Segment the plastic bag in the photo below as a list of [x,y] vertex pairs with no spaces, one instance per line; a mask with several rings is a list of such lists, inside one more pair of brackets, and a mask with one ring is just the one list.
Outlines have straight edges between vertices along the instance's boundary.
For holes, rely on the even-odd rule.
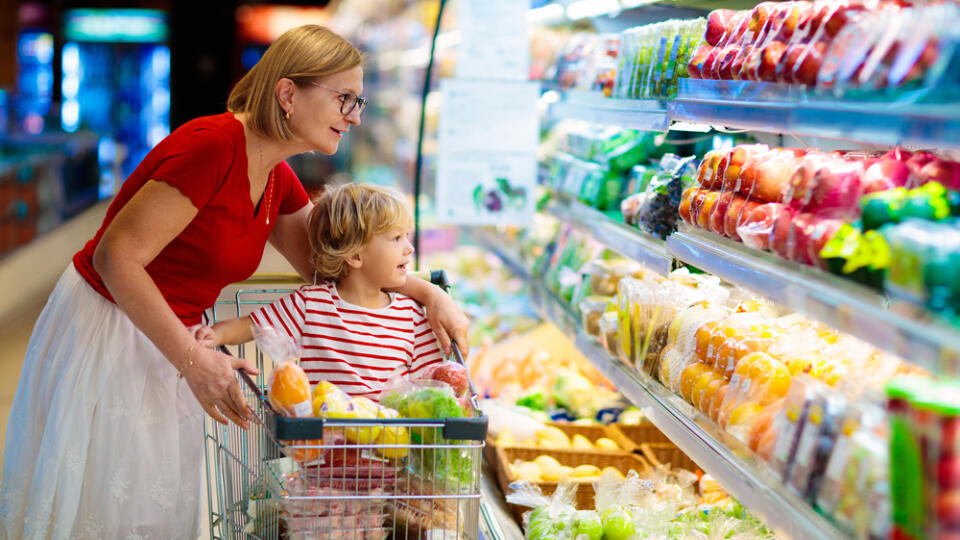
[[285,416],[296,417],[309,417],[313,416],[310,384],[306,374],[299,365],[299,354],[297,345],[290,337],[277,331],[270,326],[260,327],[253,324],[253,332],[258,348],[273,360],[274,366],[268,377],[268,399],[277,412]]

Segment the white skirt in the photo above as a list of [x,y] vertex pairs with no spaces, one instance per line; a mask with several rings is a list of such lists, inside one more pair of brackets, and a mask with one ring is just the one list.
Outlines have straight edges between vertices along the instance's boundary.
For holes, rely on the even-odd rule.
[[196,539],[199,534],[201,480],[203,459],[203,410],[184,381],[177,379],[177,371],[116,305],[103,298],[82,279],[71,263],[60,278],[33,330],[7,427],[0,495],[0,538],[111,539]]

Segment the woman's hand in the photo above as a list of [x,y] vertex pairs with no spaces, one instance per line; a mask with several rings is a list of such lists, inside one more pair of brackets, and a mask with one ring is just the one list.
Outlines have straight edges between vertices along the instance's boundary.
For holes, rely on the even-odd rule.
[[235,369],[244,369],[249,375],[256,375],[260,372],[248,360],[224,354],[204,347],[199,342],[191,353],[192,364],[185,365],[182,371],[184,377],[193,393],[206,413],[219,423],[226,424],[228,419],[244,429],[248,428],[248,422],[252,415],[234,372]]
[[451,351],[451,340],[457,343],[459,349],[464,359],[468,357],[469,351],[468,331],[470,323],[469,319],[456,303],[446,294],[436,287],[431,287],[437,292],[431,296],[430,301],[425,304],[427,317],[431,326],[438,338],[445,355],[449,355]]

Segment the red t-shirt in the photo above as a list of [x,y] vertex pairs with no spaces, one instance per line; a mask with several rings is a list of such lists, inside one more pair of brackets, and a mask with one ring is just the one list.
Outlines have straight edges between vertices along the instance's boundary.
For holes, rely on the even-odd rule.
[[[93,254],[106,229],[120,210],[149,179],[162,181],[176,188],[190,199],[199,212],[188,226],[161,251],[146,269],[177,316],[187,325],[199,323],[204,310],[212,306],[224,286],[250,277],[259,265],[265,245],[279,214],[294,213],[308,203],[309,198],[295,174],[285,161],[275,167],[256,214],[249,192],[245,136],[242,124],[229,112],[213,116],[201,117],[186,123],[163,140],[152,150],[124,183],[111,204],[99,232],[72,258],[77,271],[93,288],[110,301],[114,301],[93,265]],[[268,207],[270,214],[269,225],[266,214]]]

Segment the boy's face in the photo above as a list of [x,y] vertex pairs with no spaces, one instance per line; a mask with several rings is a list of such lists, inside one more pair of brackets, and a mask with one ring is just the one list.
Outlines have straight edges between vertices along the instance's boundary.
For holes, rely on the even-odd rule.
[[360,253],[361,267],[357,271],[363,272],[369,280],[381,288],[394,288],[405,284],[407,270],[411,262],[414,249],[410,239],[411,229],[407,227],[396,227],[383,233],[375,235]]

